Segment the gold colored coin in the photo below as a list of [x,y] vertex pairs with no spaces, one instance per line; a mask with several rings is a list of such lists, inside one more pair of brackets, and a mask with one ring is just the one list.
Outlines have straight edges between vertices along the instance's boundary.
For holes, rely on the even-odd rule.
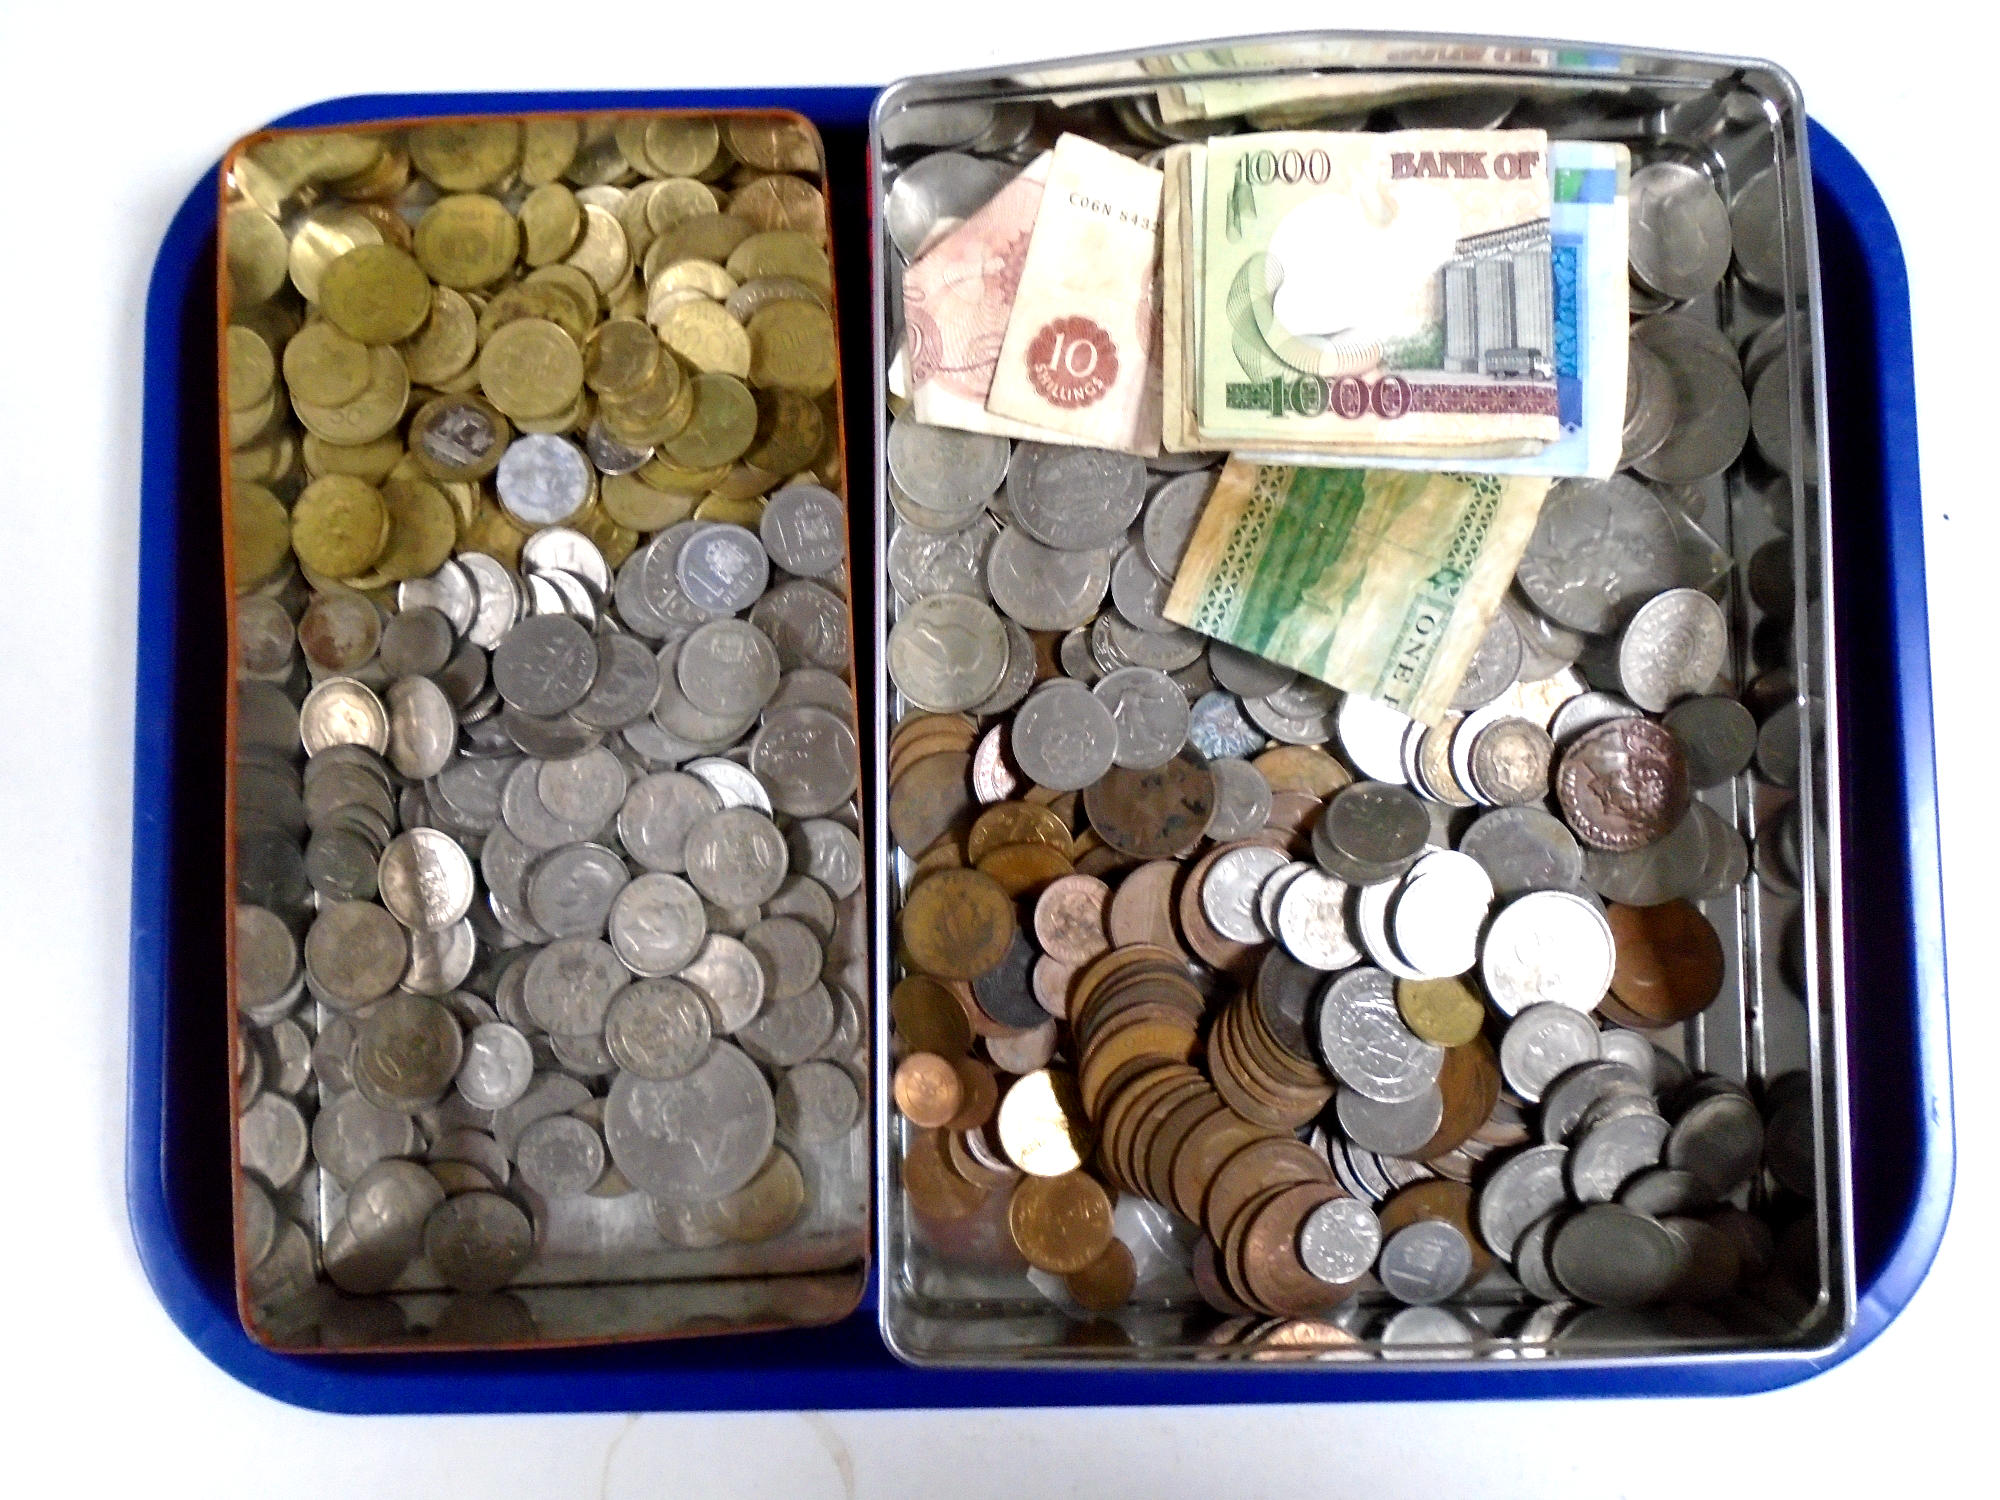
[[685,430],[664,445],[668,455],[677,465],[692,469],[731,463],[748,450],[756,435],[757,409],[754,397],[743,382],[726,373],[702,373],[693,379],[693,409]]
[[739,245],[756,231],[748,221],[720,213],[713,213],[689,218],[661,233],[649,249],[646,264],[649,273],[684,259],[703,259],[724,265]]
[[357,399],[338,406],[320,406],[294,398],[293,409],[308,430],[328,443],[351,445],[370,443],[390,433],[400,421],[409,400],[410,384],[407,369],[394,347],[378,346],[370,349],[370,376],[368,385]]
[[636,472],[647,482],[659,488],[698,497],[708,492],[731,471],[728,463],[699,468],[683,467],[667,455],[657,453]]
[[222,241],[233,301],[246,306],[266,302],[284,285],[288,275],[289,244],[274,218],[257,207],[245,205],[229,209],[223,220]]
[[594,391],[616,397],[633,394],[652,377],[665,356],[658,338],[650,327],[636,319],[613,318],[595,327],[583,344],[584,382]]
[[497,409],[515,419],[549,416],[564,411],[576,400],[583,383],[583,357],[577,345],[562,328],[548,320],[528,318],[508,323],[493,334],[478,357],[480,388]]
[[622,228],[613,213],[594,204],[585,203],[583,207],[585,221],[583,233],[575,249],[561,262],[582,271],[588,278],[600,296],[608,296],[619,286],[631,268],[631,253]]
[[942,1128],[957,1115],[964,1099],[959,1075],[949,1058],[920,1050],[904,1057],[895,1070],[892,1080],[892,1096],[899,1112],[914,1123],[927,1128]]
[[1017,1078],[1001,1101],[996,1125],[1002,1151],[1019,1169],[1034,1176],[1053,1177],[1077,1170],[1089,1154],[1094,1140],[1078,1094],[1074,1077],[1063,1070],[1041,1068]]
[[405,455],[403,443],[393,434],[354,444],[332,443],[309,430],[301,445],[301,453],[307,473],[313,477],[329,474],[350,474],[376,484],[384,480]]
[[374,573],[394,582],[432,574],[450,558],[457,536],[458,514],[439,486],[422,479],[392,479],[382,486],[381,494],[390,516],[389,544],[373,564]]
[[1114,1238],[1101,1255],[1088,1266],[1065,1277],[1065,1287],[1076,1301],[1087,1310],[1100,1313],[1114,1311],[1128,1302],[1136,1285],[1136,1264],[1131,1250],[1121,1241]]
[[694,290],[715,301],[723,301],[738,289],[738,281],[723,266],[711,260],[688,258],[663,267],[647,281],[654,294],[667,291]]
[[615,521],[599,504],[592,503],[579,515],[571,518],[567,524],[585,535],[597,546],[607,565],[614,569],[627,559],[636,548],[639,540],[639,531]]
[[698,372],[714,372],[742,378],[750,374],[751,346],[747,332],[718,304],[711,301],[687,301],[669,308],[658,329],[666,346]]
[[413,382],[435,387],[464,375],[470,369],[478,347],[477,316],[466,297],[451,287],[436,288],[431,311],[423,328],[400,346]]
[[695,178],[669,176],[657,182],[655,190],[647,200],[646,211],[648,227],[656,237],[691,218],[716,213],[720,206],[713,189]]
[[818,172],[823,158],[816,130],[806,119],[799,115],[773,114],[769,115],[731,117],[727,122],[727,141],[730,151],[745,164],[764,171]]
[[1052,882],[1074,872],[1074,866],[1064,854],[1043,843],[1004,844],[990,850],[977,861],[976,867],[999,882],[1011,897],[1020,898],[1037,895]]
[[588,312],[580,312],[570,290],[548,281],[522,283],[493,294],[478,317],[478,343],[483,346],[500,329],[523,318],[534,318],[556,324],[580,347],[596,320],[594,304]]
[[563,175],[576,153],[581,136],[581,125],[574,118],[544,118],[527,119],[522,125],[523,146],[519,175],[524,184],[534,187],[555,181]]
[[705,177],[727,166],[727,158],[721,155],[720,132],[713,118],[699,115],[655,117],[647,123],[642,137],[646,160],[658,174],[667,177]]
[[493,557],[511,569],[518,569],[521,550],[528,534],[492,500],[483,499],[471,523],[461,529],[458,545],[460,552],[479,552]]
[[295,399],[322,406],[340,406],[361,396],[370,383],[372,356],[369,348],[323,319],[307,324],[285,345],[283,367],[287,386]]
[[227,329],[225,339],[227,404],[232,412],[254,408],[267,401],[272,394],[276,370],[271,348],[260,335],[246,327],[232,325]]
[[952,989],[943,982],[928,975],[912,974],[899,981],[889,997],[896,1038],[907,1047],[953,1059],[967,1054],[972,1044],[972,1032],[966,1010]]
[[728,259],[727,270],[739,283],[764,277],[779,276],[790,277],[829,292],[833,281],[827,251],[809,234],[793,230],[769,230],[755,233],[742,241]]
[[763,514],[763,502],[755,498],[723,496],[712,494],[698,504],[693,514],[693,519],[739,525],[753,531],[757,530]]
[[232,568],[235,591],[240,595],[254,590],[279,572],[291,550],[289,513],[277,496],[261,484],[236,484],[233,489],[231,516]]
[[272,388],[254,405],[241,409],[232,409],[227,415],[231,449],[242,449],[263,439],[271,429],[279,407],[279,394]]
[[413,256],[395,247],[379,244],[359,244],[329,263],[319,281],[319,300],[327,318],[343,331],[366,345],[390,345],[414,334],[428,318],[432,300],[431,283]]
[[676,361],[662,351],[648,376],[631,391],[617,395],[606,393],[600,396],[600,413],[608,432],[620,441],[639,448],[652,447],[680,435],[687,427],[695,408],[695,391]]
[[1014,1187],[1008,1206],[1008,1226],[1015,1244],[1031,1265],[1054,1274],[1067,1275],[1082,1271],[1104,1253],[1113,1239],[1112,1206],[1103,1186],[1082,1172],[1074,1171],[1058,1176],[1024,1176]]
[[803,1176],[794,1158],[781,1147],[773,1147],[770,1155],[749,1183],[716,1202],[712,1217],[716,1228],[729,1239],[739,1243],[755,1243],[781,1234],[797,1220],[804,1206],[805,1192]]
[[786,388],[814,395],[830,390],[838,376],[838,356],[831,316],[822,308],[800,300],[781,300],[760,308],[751,318],[746,335],[750,348],[749,376],[757,385]]
[[1395,987],[1396,1005],[1406,1025],[1417,1035],[1444,1048],[1466,1045],[1481,1033],[1485,1017],[1485,1004],[1479,995],[1461,978],[1420,979],[1397,979]]
[[424,125],[411,130],[407,144],[413,164],[421,174],[447,193],[475,191],[497,183],[522,160],[523,136],[521,123],[514,120],[478,120]]
[[441,198],[426,211],[414,229],[414,254],[425,272],[439,284],[463,290],[486,287],[511,272],[521,251],[521,225],[499,200],[485,194],[463,193]]
[[1338,761],[1322,747],[1288,745],[1273,748],[1257,756],[1252,763],[1264,776],[1274,792],[1295,791],[1323,799],[1352,782],[1354,776]]
[[756,499],[768,495],[771,490],[775,489],[784,476],[762,469],[751,463],[747,459],[731,467],[726,475],[713,486],[710,492],[710,499],[736,501]]
[[358,246],[384,244],[383,232],[373,218],[356,206],[337,202],[324,202],[308,211],[292,234],[288,254],[288,274],[294,286],[309,304],[319,302],[324,275],[331,264]]
[[653,117],[646,115],[625,115],[611,121],[613,137],[628,162],[642,173],[659,174],[662,170],[653,164],[646,150],[645,135]]
[[976,864],[991,850],[1006,845],[1028,843],[1043,844],[1068,858],[1072,847],[1071,836],[1061,817],[1047,807],[1023,802],[1000,802],[981,812],[970,833],[967,848],[968,857]]
[[824,423],[818,406],[800,392],[783,389],[769,389],[756,392],[759,417],[756,435],[745,461],[775,478],[789,476],[808,466],[820,449],[824,436]]
[[648,217],[649,203],[661,185],[657,179],[649,179],[638,184],[626,193],[622,201],[613,211],[625,235],[634,264],[640,264],[654,237]]
[[[596,287],[588,275],[573,265],[561,263],[534,269],[521,282],[522,287],[551,287],[569,301],[585,332],[597,321],[600,309],[600,298]],[[559,318],[555,320],[569,326],[567,321]]]
[[330,182],[328,188],[331,194],[349,199],[387,202],[399,196],[407,186],[412,172],[412,165],[406,151],[400,147],[390,145],[378,137],[371,140],[379,149],[379,153],[371,164],[349,175]]
[[900,934],[914,966],[941,979],[974,979],[1000,964],[1019,926],[1012,900],[992,878],[972,870],[940,871],[910,894],[901,916]]
[[592,399],[587,391],[580,391],[570,405],[559,412],[543,417],[519,417],[516,424],[522,432],[552,434],[580,432],[588,425],[593,412]]
[[826,245],[828,235],[825,199],[820,190],[796,176],[772,175],[755,179],[737,189],[728,202],[728,213],[746,220],[760,230],[794,230],[808,235],[816,245]]
[[271,484],[290,478],[298,464],[299,446],[295,435],[282,429],[263,441],[232,453],[230,463],[230,475],[237,482]]
[[558,182],[548,182],[534,189],[522,203],[519,216],[524,247],[522,257],[528,265],[537,267],[559,261],[575,247],[583,222],[582,208],[569,188]]
[[345,578],[360,574],[374,563],[388,541],[389,513],[381,492],[364,480],[344,475],[329,475],[314,481],[301,493],[292,515],[292,545],[304,567],[332,578]]
[[693,512],[693,496],[657,489],[640,479],[637,474],[605,475],[601,481],[600,502],[605,512],[618,524],[640,532],[657,531],[687,518]]

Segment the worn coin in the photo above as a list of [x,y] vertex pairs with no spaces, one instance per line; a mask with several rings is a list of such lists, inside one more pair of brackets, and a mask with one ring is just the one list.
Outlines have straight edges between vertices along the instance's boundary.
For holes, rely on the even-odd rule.
[[[1121,744],[1120,730],[1112,711],[1088,688],[1067,679],[1054,679],[1032,692],[1013,718],[1010,744],[1020,769],[1037,784],[1058,791],[1077,791],[1099,782],[1117,761]],[[1184,704],[1177,689],[1167,684],[1172,696]]]
[[1582,733],[1564,749],[1555,775],[1555,789],[1566,823],[1589,846],[1617,853],[1641,848],[1665,836],[1682,820],[1690,799],[1686,763],[1679,745],[1671,732],[1648,719],[1627,717],[1608,721]]
[[1641,708],[1661,713],[1683,697],[1704,691],[1722,668],[1727,648],[1727,624],[1719,604],[1698,589],[1668,589],[1640,607],[1626,626],[1618,647],[1618,676],[1626,696]]

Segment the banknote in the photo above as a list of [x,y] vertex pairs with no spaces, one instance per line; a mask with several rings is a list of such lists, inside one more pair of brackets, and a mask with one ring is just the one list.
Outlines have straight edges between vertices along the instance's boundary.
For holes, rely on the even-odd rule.
[[[1560,436],[1537,453],[1515,457],[1474,458],[1455,453],[1451,462],[1469,472],[1606,478],[1618,469],[1623,447],[1629,317],[1628,236],[1629,150],[1618,143],[1560,140],[1549,143],[1552,182],[1551,249],[1553,348]],[[1402,457],[1380,451],[1350,457],[1322,450],[1292,452],[1258,445],[1254,456],[1269,463],[1348,464],[1417,469],[1435,467],[1434,458]]]
[[1376,134],[1300,131],[1217,137],[1202,149],[1206,177],[1199,202],[1189,198],[1194,253],[1178,269],[1194,279],[1192,341],[1182,338],[1182,402],[1192,406],[1192,447],[1400,453],[1415,456],[1503,456],[1535,453],[1561,435],[1554,364],[1548,140],[1541,131],[1420,130]]
[[1063,441],[1151,456],[1158,452],[1160,423],[1158,283],[1162,172],[1077,135],[1058,138],[985,406],[990,413],[1047,429]]
[[1262,465],[1234,456],[1225,466],[1195,529],[1164,609],[1167,618],[1351,692],[1378,699],[1426,723],[1436,723],[1445,711],[1520,562],[1550,483],[1547,478]]

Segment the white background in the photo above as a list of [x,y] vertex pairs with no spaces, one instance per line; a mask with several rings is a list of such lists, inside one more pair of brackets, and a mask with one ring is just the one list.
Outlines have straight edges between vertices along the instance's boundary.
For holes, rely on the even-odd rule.
[[[132,6],[0,1],[0,603],[0,1295],[7,1311],[0,1351],[0,1483],[14,1494],[445,1496],[950,1494],[1430,1496],[1448,1490],[1482,1497],[1896,1492],[1958,1480],[1990,1494],[1996,1090],[1986,1072],[1998,1036],[1987,965],[1993,918],[1993,559],[2000,554],[1992,445],[1995,31],[1971,6],[1715,0],[1644,6],[1597,0],[1235,10],[1169,0],[1114,6],[1011,0],[1009,4],[543,3],[352,0]],[[146,274],[169,216],[233,137],[301,103],[361,91],[883,83],[898,75],[1268,29],[1347,25],[1528,34],[1770,57],[1794,71],[1811,108],[1875,177],[1901,230],[1913,291],[1953,981],[1961,1164],[1953,1226],[1928,1283],[1878,1343],[1841,1368],[1778,1394],[1716,1401],[925,1413],[353,1419],[293,1411],[237,1385],[186,1344],[144,1284],[126,1224],[122,1168],[141,329]]]

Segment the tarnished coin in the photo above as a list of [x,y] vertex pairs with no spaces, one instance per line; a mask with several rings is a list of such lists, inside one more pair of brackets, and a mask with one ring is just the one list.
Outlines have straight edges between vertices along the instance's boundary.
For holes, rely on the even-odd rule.
[[781,1136],[805,1145],[818,1145],[842,1139],[860,1122],[861,1094],[851,1075],[835,1062],[814,1060],[789,1069],[779,1081],[775,1096],[777,1128]]
[[1617,718],[1582,733],[1564,750],[1555,775],[1555,789],[1566,823],[1589,846],[1613,852],[1634,850],[1664,837],[1683,819],[1690,797],[1686,766],[1679,744],[1668,730],[1645,718]]
[[[1099,781],[1112,768],[1120,747],[1120,732],[1112,711],[1089,689],[1067,679],[1054,679],[1032,692],[1014,717],[1010,741],[1016,761],[1033,782],[1057,791],[1078,791]],[[1174,698],[1180,699],[1179,691],[1168,684]]]
[[306,937],[303,952],[306,972],[329,1003],[343,1010],[358,1010],[387,994],[405,974],[409,959],[409,938],[401,925],[382,907],[363,901],[347,901],[330,904],[320,911]]
[[748,1183],[769,1152],[775,1136],[775,1103],[756,1065],[734,1046],[719,1044],[689,1073],[669,1080],[647,1079],[623,1070],[614,1078],[605,1108],[605,1134],[614,1165],[637,1187],[660,1201],[682,1203],[713,1200]]
[[1548,1085],[1571,1068],[1598,1058],[1600,1050],[1598,1029],[1587,1014],[1570,1006],[1543,1002],[1525,1007],[1512,1019],[1501,1039],[1498,1059],[1507,1085],[1526,1102],[1537,1102]]
[[1572,479],[1558,481],[1545,501],[1516,577],[1535,606],[1560,624],[1588,633],[1603,634],[1617,629],[1642,602],[1677,582],[1678,543],[1673,521],[1664,504],[1640,482],[1621,474],[1608,480]]
[[602,1032],[606,1010],[616,993],[629,982],[631,975],[612,948],[597,938],[579,937],[553,941],[534,955],[525,972],[522,987],[522,1003],[537,1025],[554,1035],[589,1037]]
[[925,505],[942,510],[961,509],[970,503],[982,504],[998,490],[1007,473],[1011,448],[1008,439],[925,425],[901,415],[892,422],[887,443],[887,460],[891,476],[909,495]]
[[1244,701],[1227,691],[1215,690],[1202,695],[1192,706],[1187,739],[1197,751],[1210,760],[1247,757],[1264,748],[1268,737],[1246,714]]
[[1089,622],[1102,602],[1111,578],[1111,563],[1106,549],[1062,550],[1038,542],[1018,527],[1001,530],[986,554],[984,578],[994,602],[1014,620],[1029,630],[1068,630]]
[[1750,432],[1750,405],[1735,350],[1706,316],[1664,314],[1639,320],[1633,335],[1664,363],[1672,380],[1675,420],[1672,432],[1657,450],[1634,463],[1640,473],[1664,484],[1693,485],[1722,472],[1739,456]]
[[491,668],[494,687],[505,701],[527,714],[543,717],[558,715],[576,706],[589,692],[598,672],[598,652],[588,630],[578,621],[559,615],[539,615],[523,621],[510,630],[494,652]]
[[1036,540],[1064,551],[1106,548],[1122,539],[1145,502],[1146,468],[1138,458],[1103,450],[1023,441],[1017,444],[1006,479],[1007,498],[1014,521]]
[[751,743],[750,766],[767,789],[775,812],[794,818],[816,818],[842,807],[855,793],[859,779],[859,748],[853,728],[848,719],[826,709],[807,705],[770,711]]
[[973,979],[1000,965],[1016,935],[1018,925],[1013,903],[998,882],[976,870],[946,869],[931,876],[911,891],[902,910],[901,935],[912,962],[925,972],[944,979]]
[[1612,992],[1625,1007],[1653,1026],[1671,1026],[1700,1013],[1720,995],[1727,968],[1722,943],[1709,919],[1686,901],[1677,900],[1644,907],[1613,905],[1605,913],[1616,942],[1616,963],[1611,982]]
[[1458,844],[1459,851],[1479,861],[1493,883],[1497,896],[1504,900],[1531,890],[1573,890],[1583,878],[1584,856],[1576,840],[1562,822],[1539,806],[1502,807],[1483,815],[1467,829]]
[[458,721],[450,700],[436,683],[425,677],[404,677],[389,685],[386,707],[389,718],[389,757],[402,776],[421,781],[437,774],[449,763],[456,744]]
[[1554,746],[1551,737],[1539,725],[1522,718],[1503,716],[1485,725],[1471,737],[1466,758],[1469,785],[1488,802],[1502,807],[1538,803],[1547,796]]
[[1596,1204],[1565,1221],[1550,1235],[1548,1262],[1557,1283],[1573,1298],[1606,1307],[1637,1307],[1659,1299],[1670,1289],[1681,1268],[1679,1244],[1656,1220],[1614,1204]]
[[372,1007],[359,1023],[352,1068],[354,1082],[363,1095],[382,1109],[414,1111],[435,1102],[453,1082],[463,1057],[463,1037],[456,1020],[444,1006],[427,996],[399,991]]
[[688,878],[704,897],[723,906],[757,906],[774,894],[788,872],[789,855],[785,840],[769,817],[749,807],[726,808],[702,821],[689,831],[685,851]]
[[887,645],[888,670],[897,688],[921,708],[933,712],[953,712],[976,706],[993,692],[1006,672],[1009,651],[1007,634],[997,614],[984,602],[959,594],[939,594],[916,602],[891,631]]
[[1735,698],[1717,697],[1687,697],[1667,710],[1662,721],[1682,745],[1690,787],[1699,790],[1720,785],[1748,768],[1757,749],[1757,726],[1751,712]]
[[490,1192],[469,1192],[445,1200],[426,1220],[423,1236],[424,1254],[441,1279],[457,1292],[492,1292],[509,1283],[526,1265],[533,1253],[535,1233],[525,1213],[509,1199]]
[[1708,688],[1722,668],[1727,650],[1727,624],[1720,605],[1698,589],[1667,589],[1640,607],[1626,626],[1618,647],[1618,675],[1626,696],[1638,706],[1658,714],[1679,700]]
[[1108,846],[1138,859],[1178,858],[1192,851],[1201,840],[1214,814],[1216,781],[1204,757],[1190,745],[1163,766],[1143,772],[1114,767],[1084,789],[1083,800],[1092,827]]

